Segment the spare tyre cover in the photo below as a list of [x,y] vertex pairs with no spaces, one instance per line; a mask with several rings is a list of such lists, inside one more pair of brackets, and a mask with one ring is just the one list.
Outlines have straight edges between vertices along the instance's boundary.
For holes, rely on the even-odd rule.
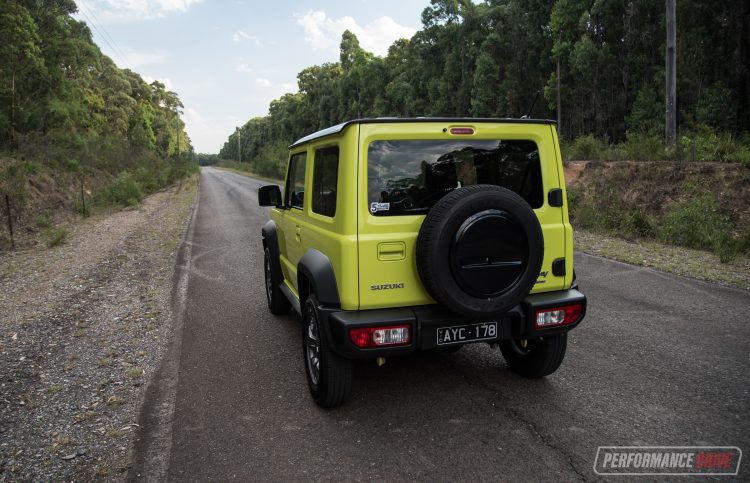
[[495,185],[473,185],[454,190],[442,198],[431,208],[421,226],[416,245],[416,263],[421,280],[429,294],[438,302],[457,313],[476,319],[483,319],[506,312],[516,305],[529,293],[536,281],[543,261],[544,241],[540,224],[534,212],[526,201],[513,191]]

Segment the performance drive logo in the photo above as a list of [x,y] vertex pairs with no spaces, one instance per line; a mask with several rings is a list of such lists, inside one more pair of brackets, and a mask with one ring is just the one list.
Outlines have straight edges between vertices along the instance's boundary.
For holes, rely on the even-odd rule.
[[669,446],[660,447],[652,446],[610,446],[598,448],[594,468],[595,473],[601,475],[737,475],[742,455],[740,448],[736,447],[727,447]]

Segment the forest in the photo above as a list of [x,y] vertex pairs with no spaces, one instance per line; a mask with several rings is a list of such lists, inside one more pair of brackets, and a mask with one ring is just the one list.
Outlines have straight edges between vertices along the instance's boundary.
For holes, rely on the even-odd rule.
[[432,0],[422,13],[422,28],[411,38],[394,41],[384,58],[363,50],[354,34],[346,30],[340,42],[340,61],[305,68],[298,75],[298,90],[271,102],[268,115],[250,119],[241,127],[239,147],[236,131],[229,136],[218,157],[227,160],[241,160],[256,174],[280,177],[283,173],[287,145],[307,133],[354,118],[386,116],[529,117],[558,119],[565,157],[579,159],[673,159],[750,162],[750,7],[745,0],[677,0],[677,68],[678,140],[676,147],[664,148],[665,95],[665,3],[652,0],[486,0],[478,4],[468,0]]
[[[93,41],[89,26],[73,17],[77,7],[73,0],[4,0],[0,5],[0,147],[0,194],[7,195],[13,216],[22,217],[29,193],[29,179],[34,176],[52,179],[47,188],[65,191],[72,185],[91,193],[95,201],[123,204],[134,204],[145,194],[172,183],[196,169],[191,144],[179,115],[182,104],[178,96],[159,82],[146,83],[142,77],[131,70],[118,68],[110,58],[104,55]],[[71,202],[67,193],[62,203]]]

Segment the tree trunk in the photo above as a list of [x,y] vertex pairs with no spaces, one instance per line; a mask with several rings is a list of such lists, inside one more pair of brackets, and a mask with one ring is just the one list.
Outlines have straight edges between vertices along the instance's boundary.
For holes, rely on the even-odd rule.
[[666,25],[667,29],[666,54],[666,102],[665,139],[667,147],[673,147],[676,139],[677,119],[676,92],[676,13],[675,0],[666,0]]
[[738,95],[737,114],[736,112],[738,123],[736,128],[740,131],[750,129],[750,100],[748,100],[748,91],[750,87],[749,70],[748,63],[750,63],[750,54],[748,34],[750,19],[750,8],[746,2],[740,2],[739,29],[737,52],[736,59],[737,91]]
[[16,71],[16,67],[14,63],[12,70],[11,91],[11,105],[10,134],[10,141],[11,151],[15,151],[17,146],[16,137],[15,114],[16,94],[15,83]]

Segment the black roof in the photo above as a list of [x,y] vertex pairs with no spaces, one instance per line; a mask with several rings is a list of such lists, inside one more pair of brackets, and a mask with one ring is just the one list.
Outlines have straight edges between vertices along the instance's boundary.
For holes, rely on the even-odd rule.
[[385,123],[420,122],[456,122],[479,123],[483,122],[502,123],[533,124],[556,124],[556,121],[548,119],[512,118],[470,118],[436,117],[400,118],[394,117],[385,117],[381,118],[367,118],[350,120],[321,130],[303,137],[293,143],[289,148],[293,148],[307,143],[311,141],[342,132],[348,126],[354,124]]

